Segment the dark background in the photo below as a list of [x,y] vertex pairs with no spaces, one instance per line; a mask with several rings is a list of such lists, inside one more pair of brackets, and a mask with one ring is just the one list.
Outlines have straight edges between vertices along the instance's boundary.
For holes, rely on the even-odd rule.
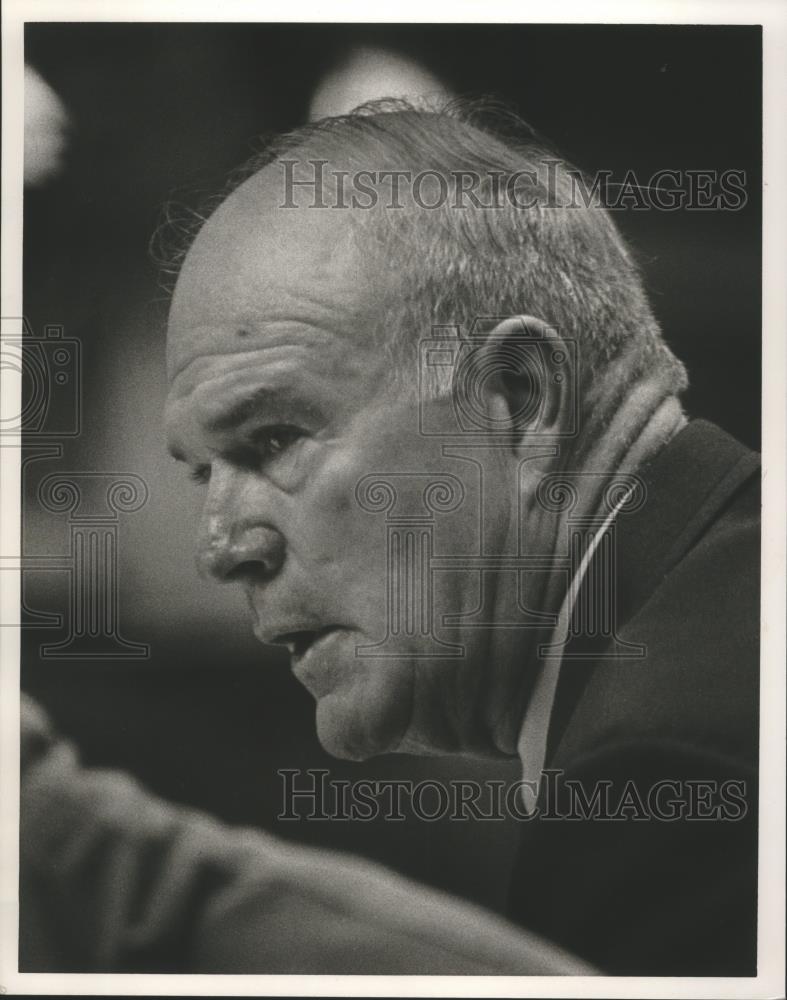
[[[517,776],[516,766],[384,758],[362,765],[341,764],[324,755],[314,737],[312,704],[283,663],[253,642],[237,598],[196,581],[191,560],[191,537],[199,499],[166,458],[161,433],[165,300],[147,250],[165,200],[196,205],[251,153],[256,136],[300,124],[318,81],[354,43],[378,45],[413,56],[457,93],[501,96],[580,167],[648,178],[658,169],[744,169],[749,203],[740,212],[622,211],[614,214],[642,263],[653,304],[670,344],[689,368],[692,383],[685,402],[691,415],[710,418],[756,448],[760,431],[760,275],[761,34],[758,27],[451,25],[227,25],[37,24],[26,27],[26,57],[65,101],[72,123],[66,170],[47,187],[25,193],[25,309],[34,330],[55,322],[83,344],[82,435],[65,443],[61,460],[31,463],[25,481],[25,549],[29,554],[65,553],[68,526],[36,504],[35,489],[42,476],[63,470],[135,472],[149,484],[150,501],[120,523],[121,630],[128,639],[151,644],[151,657],[140,662],[43,660],[39,646],[61,636],[31,628],[24,631],[23,686],[41,699],[63,731],[77,739],[87,762],[125,766],[161,794],[237,822],[264,826],[287,836],[368,854],[423,879],[499,908],[516,830],[509,823],[277,823],[281,796],[277,767],[328,767],[334,777]],[[25,581],[27,601],[36,610],[63,610],[67,595],[63,573],[29,572]]]

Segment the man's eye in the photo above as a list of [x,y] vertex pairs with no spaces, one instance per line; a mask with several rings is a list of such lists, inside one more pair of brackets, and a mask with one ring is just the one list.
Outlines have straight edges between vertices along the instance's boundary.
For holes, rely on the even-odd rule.
[[293,425],[277,425],[261,429],[254,437],[255,445],[264,460],[282,453],[304,435],[303,431]]
[[211,473],[211,469],[209,465],[203,465],[199,465],[189,471],[189,476],[192,481],[198,484],[204,485],[209,481]]
[[[252,442],[227,453],[227,458],[242,467],[251,469],[256,468],[282,454],[300,439],[306,436],[306,432],[293,425],[273,425],[261,429],[253,435]],[[211,479],[211,464],[198,464],[189,471],[189,478],[197,484],[206,485]]]

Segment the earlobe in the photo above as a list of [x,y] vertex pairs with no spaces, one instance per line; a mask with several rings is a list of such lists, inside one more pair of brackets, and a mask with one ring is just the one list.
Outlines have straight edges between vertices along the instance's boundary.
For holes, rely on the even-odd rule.
[[491,330],[484,344],[478,370],[484,372],[483,389],[492,422],[498,427],[507,425],[515,443],[531,443],[541,437],[552,437],[571,432],[576,372],[575,353],[555,328],[533,316],[524,315],[505,318]]

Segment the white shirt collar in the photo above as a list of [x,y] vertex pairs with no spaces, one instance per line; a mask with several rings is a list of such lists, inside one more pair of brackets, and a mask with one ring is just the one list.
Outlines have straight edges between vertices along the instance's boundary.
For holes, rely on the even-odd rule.
[[540,654],[536,669],[538,673],[524,715],[517,744],[517,752],[522,765],[522,798],[527,811],[532,812],[536,804],[542,773],[545,765],[547,742],[564,647],[568,638],[570,621],[579,590],[593,556],[603,536],[609,529],[614,519],[629,497],[628,491],[610,512],[593,537],[569,586],[559,612],[557,624],[547,648],[555,650],[554,653]]

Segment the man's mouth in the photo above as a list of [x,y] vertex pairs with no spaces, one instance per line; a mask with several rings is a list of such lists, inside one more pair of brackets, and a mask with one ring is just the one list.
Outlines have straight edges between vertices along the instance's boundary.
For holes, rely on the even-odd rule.
[[297,661],[303,658],[313,647],[330,634],[338,630],[340,626],[328,626],[318,630],[309,630],[295,631],[279,635],[273,640],[275,644],[285,646],[289,652],[293,661]]

